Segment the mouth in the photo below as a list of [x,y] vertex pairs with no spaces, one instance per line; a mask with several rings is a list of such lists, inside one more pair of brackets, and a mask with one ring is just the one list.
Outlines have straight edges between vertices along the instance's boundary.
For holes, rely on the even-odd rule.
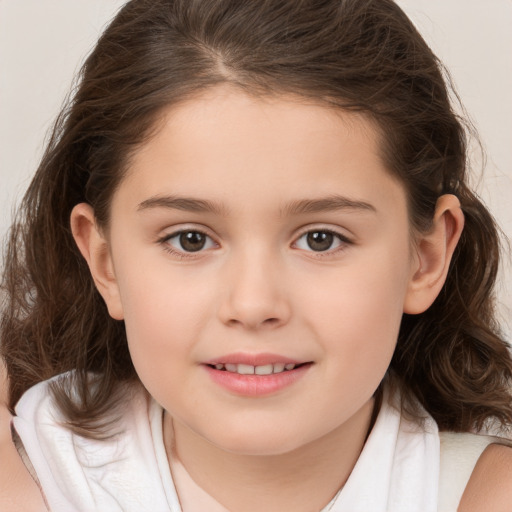
[[214,383],[232,394],[248,397],[261,397],[273,395],[293,386],[295,382],[302,380],[309,372],[310,368],[314,365],[314,361],[307,361],[295,359],[283,355],[268,353],[251,354],[247,353],[231,353],[203,362],[201,366],[205,369]]
[[248,364],[224,363],[207,364],[207,366],[215,370],[239,374],[240,375],[252,375],[265,376],[287,372],[289,372],[307,365],[311,365],[313,362],[297,363],[283,363],[279,362],[277,363],[272,363],[256,366]]

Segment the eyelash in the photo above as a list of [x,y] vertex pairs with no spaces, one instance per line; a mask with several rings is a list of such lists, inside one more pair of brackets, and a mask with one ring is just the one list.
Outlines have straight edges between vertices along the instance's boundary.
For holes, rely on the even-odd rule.
[[[303,249],[310,254],[310,257],[323,258],[331,257],[340,253],[346,250],[348,246],[353,245],[354,242],[346,236],[332,229],[324,228],[318,227],[320,228],[309,228],[298,236],[292,245],[297,246],[298,242],[304,237],[311,234],[320,233],[332,235],[333,239],[338,241],[338,247],[328,249],[324,251],[318,251]],[[302,250],[299,247],[298,250]]]
[[170,240],[177,238],[181,235],[185,233],[190,233],[199,234],[211,241],[214,245],[218,246],[218,244],[214,241],[212,237],[202,230],[195,228],[194,229],[190,228],[191,229],[182,229],[169,234],[164,236],[157,240],[157,243],[161,245],[165,251],[176,257],[180,259],[192,258],[197,257],[203,252],[202,248],[197,251],[181,251],[174,248],[169,244]]
[[[350,245],[354,243],[350,238],[332,229],[319,228],[311,229],[303,232],[293,242],[292,246],[297,246],[298,242],[305,236],[316,233],[331,235],[338,241],[339,245],[333,249],[329,248],[324,251],[318,251],[301,249],[309,253],[316,258],[323,258],[335,255],[345,250]],[[170,245],[169,241],[179,237],[183,234],[188,233],[198,234],[203,236],[216,246],[219,246],[210,235],[200,229],[182,229],[164,236],[158,239],[157,243],[161,245],[165,251],[180,259],[192,258],[199,257],[204,251],[203,247],[196,251],[177,250]],[[300,250],[300,248],[294,247]]]

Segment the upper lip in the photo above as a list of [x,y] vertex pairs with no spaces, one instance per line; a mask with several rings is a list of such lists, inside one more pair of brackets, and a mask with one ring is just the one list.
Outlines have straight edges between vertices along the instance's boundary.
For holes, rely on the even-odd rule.
[[266,353],[253,354],[241,353],[234,353],[216,357],[203,363],[208,365],[223,364],[241,364],[253,366],[263,366],[276,363],[291,364],[296,364],[294,365],[302,364],[310,361],[299,360],[278,354]]

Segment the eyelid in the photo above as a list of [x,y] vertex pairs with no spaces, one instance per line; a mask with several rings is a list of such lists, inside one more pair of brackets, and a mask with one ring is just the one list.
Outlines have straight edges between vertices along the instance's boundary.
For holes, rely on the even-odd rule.
[[217,241],[215,236],[208,229],[203,226],[192,225],[188,224],[189,225],[182,225],[170,227],[165,230],[166,232],[157,238],[156,243],[162,246],[165,251],[181,259],[202,257],[205,252],[213,248],[202,249],[195,251],[182,251],[174,247],[168,243],[169,241],[183,233],[190,232],[196,232],[201,234],[210,239],[213,243],[215,247],[220,247],[220,245]]
[[[164,233],[156,239],[156,243],[162,246],[165,251],[180,259],[188,259],[199,258],[212,249],[221,247],[217,237],[211,233],[211,230],[201,225],[185,224],[166,228]],[[293,237],[292,248],[306,252],[312,257],[320,258],[325,257],[332,256],[344,250],[349,246],[355,244],[353,237],[346,234],[346,230],[337,227],[322,225],[310,225],[301,228],[299,232]],[[324,251],[320,251],[308,250],[294,247],[301,238],[311,232],[323,232],[330,233],[336,237],[340,242],[340,246]],[[197,251],[182,251],[173,247],[167,242],[185,232],[198,232],[209,238],[215,246]]]
[[340,241],[341,245],[333,249],[329,249],[325,251],[318,251],[302,249],[295,247],[298,250],[302,250],[308,253],[312,256],[320,258],[334,255],[341,251],[345,250],[347,246],[354,245],[355,243],[354,239],[346,234],[345,230],[331,226],[321,225],[309,225],[302,228],[294,238],[292,245],[293,248],[301,238],[309,233],[316,232],[321,232],[330,233],[336,237]]
[[330,224],[316,223],[311,223],[313,224],[308,224],[297,229],[297,233],[294,237],[295,240],[308,233],[318,231],[328,232],[333,234],[350,243],[355,243],[355,236],[351,234],[349,230],[340,226],[334,226]]

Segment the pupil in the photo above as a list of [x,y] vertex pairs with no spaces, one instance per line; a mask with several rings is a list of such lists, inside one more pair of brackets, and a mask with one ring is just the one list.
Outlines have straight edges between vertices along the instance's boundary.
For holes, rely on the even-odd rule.
[[312,250],[317,252],[324,251],[328,250],[332,245],[334,236],[332,233],[321,231],[317,232],[312,232],[308,233],[307,237],[307,241],[308,245]]
[[188,232],[184,232],[180,234],[180,243],[184,250],[191,252],[195,252],[201,250],[204,246],[206,242],[206,237],[202,233],[190,231]]

